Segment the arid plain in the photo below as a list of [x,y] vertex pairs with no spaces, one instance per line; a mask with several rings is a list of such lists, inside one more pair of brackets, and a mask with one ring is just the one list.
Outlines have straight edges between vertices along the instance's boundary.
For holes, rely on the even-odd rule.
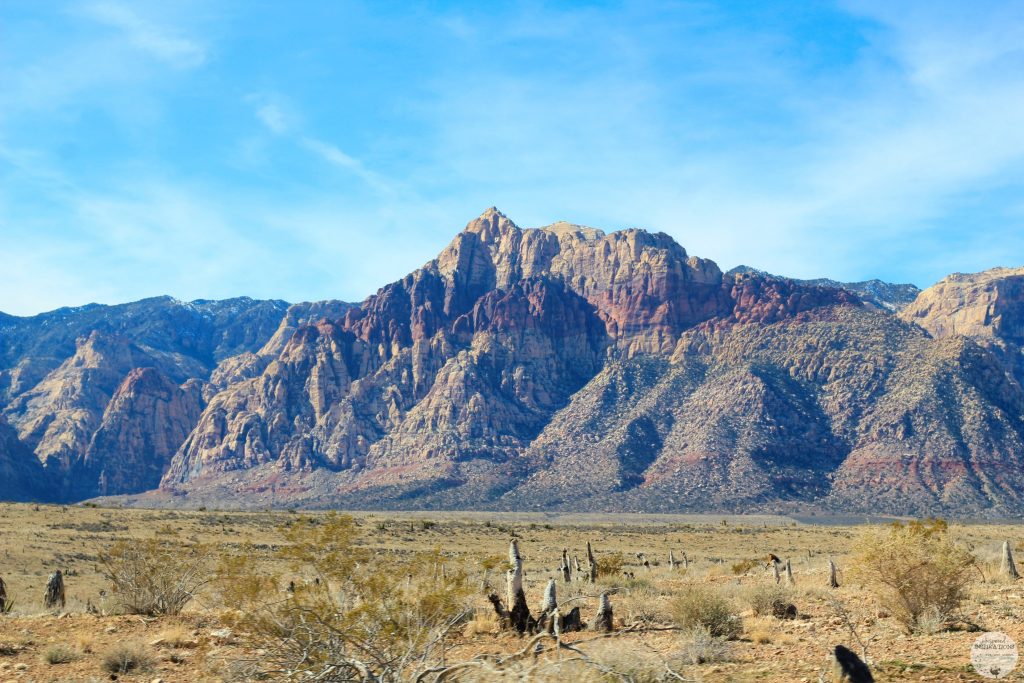
[[[504,571],[510,538],[518,539],[525,567],[525,589],[532,610],[540,603],[545,585],[556,576],[564,547],[570,556],[585,556],[587,542],[591,542],[599,565],[618,567],[591,584],[576,579],[558,584],[559,603],[579,605],[585,622],[597,609],[597,595],[610,590],[615,615],[615,633],[597,639],[591,630],[563,635],[596,661],[615,661],[617,667],[634,672],[632,679],[607,677],[606,680],[675,680],[681,674],[687,681],[830,681],[830,650],[839,643],[861,654],[865,648],[877,681],[984,681],[970,666],[971,645],[982,631],[1001,631],[1019,642],[1024,639],[1024,585],[998,576],[999,547],[1008,539],[1014,548],[1023,548],[1024,525],[951,525],[948,533],[977,559],[976,576],[954,628],[909,635],[877,605],[870,594],[845,578],[846,559],[853,540],[866,527],[848,524],[808,523],[777,516],[555,515],[493,513],[355,513],[360,545],[376,553],[402,558],[420,551],[441,550],[446,569],[464,568],[480,593],[472,598],[475,613],[451,632],[445,653],[447,663],[491,654],[503,656],[523,648],[529,639],[500,631],[482,587],[485,582],[504,595]],[[151,656],[140,670],[119,674],[122,680],[171,681],[244,680],[236,662],[261,656],[247,648],[244,634],[224,629],[224,608],[212,586],[200,593],[179,617],[121,616],[98,559],[116,540],[156,538],[169,545],[208,546],[216,557],[244,552],[260,555],[258,562],[275,563],[274,552],[283,542],[282,529],[305,517],[304,512],[165,511],[81,507],[0,505],[0,575],[13,602],[11,613],[0,617],[0,681],[109,681],[115,674],[104,668],[105,653],[125,643],[135,644]],[[725,597],[742,623],[741,632],[695,664],[691,645],[673,628],[672,597],[689,585],[709,586]],[[760,591],[780,590],[797,608],[796,620],[756,614],[750,597]],[[42,602],[46,579],[57,568],[65,574],[67,604],[65,608],[45,611]],[[790,563],[795,585],[778,587],[768,560],[769,552]],[[839,588],[829,588],[828,558],[834,559],[838,571]],[[66,662],[49,663],[59,645],[70,652]],[[535,670],[557,678],[556,660]],[[1020,667],[1003,680],[1023,680]],[[669,569],[668,558],[671,550],[678,566]]]

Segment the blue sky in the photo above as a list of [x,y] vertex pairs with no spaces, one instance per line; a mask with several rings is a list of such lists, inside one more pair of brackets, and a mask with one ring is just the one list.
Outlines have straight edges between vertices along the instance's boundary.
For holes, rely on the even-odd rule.
[[295,301],[327,298],[360,299],[432,258],[465,223],[493,204],[523,227],[567,220],[610,230],[637,226],[670,233],[692,254],[712,258],[725,269],[741,263],[796,277],[881,278],[927,285],[949,273],[1024,262],[1024,2],[889,2],[385,3],[214,0],[162,2],[3,0],[0,14],[0,311],[23,314],[93,301],[115,303],[163,293],[185,299],[246,295]]

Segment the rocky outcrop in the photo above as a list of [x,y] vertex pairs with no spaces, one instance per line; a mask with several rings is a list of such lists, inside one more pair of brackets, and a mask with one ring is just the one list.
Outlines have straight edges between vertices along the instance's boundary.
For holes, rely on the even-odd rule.
[[997,338],[1020,344],[1024,341],[1024,268],[996,268],[979,273],[951,275],[924,291],[900,313],[901,318],[915,323],[937,338],[958,335]]
[[749,266],[740,265],[728,271],[726,276],[743,275],[756,275],[773,279],[787,279],[801,285],[834,289],[843,289],[855,295],[864,302],[883,310],[898,312],[915,300],[921,290],[917,286],[907,283],[897,284],[875,279],[856,282],[842,282],[826,278],[808,279],[794,279],[768,273]]
[[180,387],[155,368],[135,368],[128,373],[107,405],[100,425],[92,437],[74,477],[79,489],[72,494],[77,498],[144,491],[156,487],[169,466],[171,459],[198,421],[202,406],[200,380],[190,380]]

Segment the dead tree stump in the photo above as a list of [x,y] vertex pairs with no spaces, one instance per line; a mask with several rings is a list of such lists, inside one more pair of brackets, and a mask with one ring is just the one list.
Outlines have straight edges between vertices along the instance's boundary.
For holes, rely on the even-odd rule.
[[499,627],[503,630],[509,630],[511,627],[511,617],[497,593],[491,592],[487,597],[492,604],[499,621]]
[[569,613],[561,617],[561,629],[562,633],[584,630],[584,624],[581,617],[580,609],[578,606],[571,609]]
[[874,683],[874,679],[867,665],[852,651],[841,645],[836,645],[834,651],[833,663],[834,679],[837,683]]
[[785,571],[787,583],[790,587],[795,585],[795,580],[793,574],[791,564],[791,560],[787,559],[785,567]]
[[668,565],[670,571],[675,571],[676,567],[676,563],[673,551],[670,549],[668,557]]
[[779,563],[773,562],[771,564],[773,571],[775,582],[777,584],[781,583],[781,576],[779,568]]
[[595,584],[598,573],[598,569],[590,541],[587,541],[588,573],[589,583]]
[[563,548],[562,555],[562,560],[560,570],[564,581],[567,583],[571,581],[572,573],[566,548]]
[[1004,541],[1002,547],[1001,566],[1000,570],[1003,575],[1013,580],[1017,580],[1020,576],[1015,565],[1011,547],[1009,541]]
[[608,592],[604,592],[600,595],[599,602],[599,609],[594,619],[592,628],[598,631],[611,632],[613,629],[613,612]]
[[49,578],[46,587],[46,592],[44,598],[44,605],[46,609],[51,609],[59,605],[63,609],[66,603],[65,594],[65,589],[62,572],[57,569]]
[[507,592],[506,596],[511,626],[520,633],[526,633],[530,628],[531,618],[523,587],[523,567],[517,541],[513,539],[510,544],[509,557],[512,566],[507,573]]
[[9,600],[6,587],[4,580],[0,576],[0,614],[6,614],[10,612],[13,605],[13,601]]
[[557,609],[556,582],[554,579],[550,579],[545,589],[544,596],[539,615],[537,619],[538,630],[550,633],[554,633],[555,629],[561,630],[561,625],[556,623],[559,618]]
[[839,584],[837,580],[837,571],[836,566],[833,560],[830,557],[828,561],[829,569],[829,584],[830,588],[838,588]]

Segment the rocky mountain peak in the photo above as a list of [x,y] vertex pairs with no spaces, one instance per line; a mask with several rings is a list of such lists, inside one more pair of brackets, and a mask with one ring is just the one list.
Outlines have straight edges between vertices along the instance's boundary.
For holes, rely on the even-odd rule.
[[958,335],[1005,339],[1019,343],[1024,342],[1024,267],[1016,268],[999,267],[972,274],[955,273],[923,291],[899,314],[903,319],[918,324],[936,338]]

